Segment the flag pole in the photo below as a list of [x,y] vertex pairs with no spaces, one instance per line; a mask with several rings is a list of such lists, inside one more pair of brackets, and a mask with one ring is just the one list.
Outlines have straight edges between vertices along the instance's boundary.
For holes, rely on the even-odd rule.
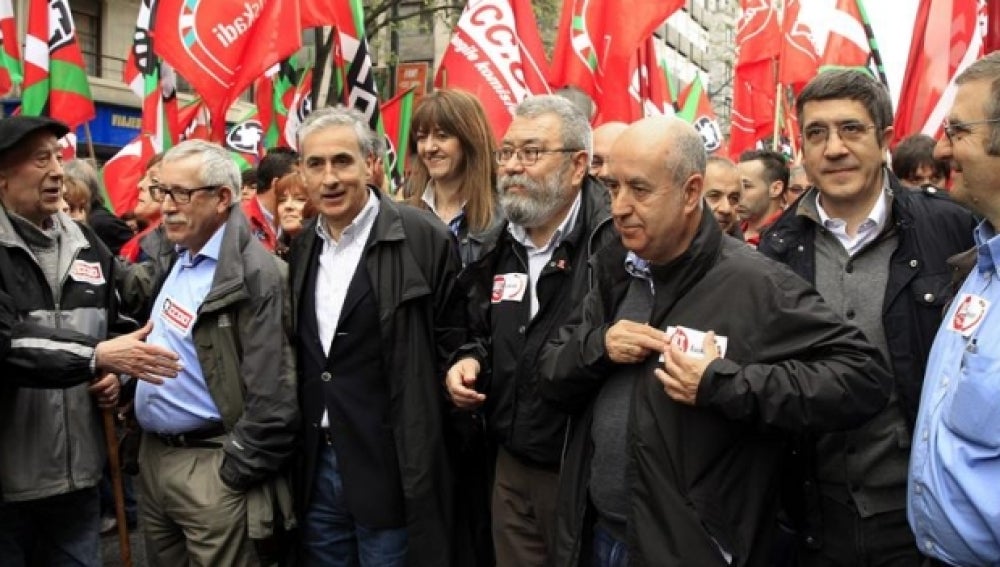
[[[780,145],[780,129],[782,105],[781,102],[783,91],[782,85],[780,81],[781,75],[781,67],[782,63],[779,49],[779,56],[774,59],[772,67],[775,83],[775,102],[772,143],[772,151],[778,152]],[[783,33],[784,12],[785,4],[779,0],[774,0],[779,3],[777,12],[778,24],[778,29]]]
[[864,30],[869,42],[871,57],[875,65],[879,80],[888,90],[888,85],[883,62],[873,29],[864,6],[863,0],[856,0],[856,4],[859,10],[862,20]]
[[84,126],[85,135],[88,149],[90,154],[90,158],[94,161],[96,167],[96,153],[94,148],[92,136],[91,131],[89,127],[89,122],[84,122],[83,126]]

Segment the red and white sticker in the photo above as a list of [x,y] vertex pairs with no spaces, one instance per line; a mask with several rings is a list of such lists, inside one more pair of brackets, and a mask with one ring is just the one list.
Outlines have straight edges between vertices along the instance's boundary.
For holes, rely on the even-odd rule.
[[494,276],[491,298],[491,303],[496,304],[502,301],[522,301],[529,282],[528,275],[523,273],[509,273],[507,274],[499,274]]
[[195,313],[170,297],[164,299],[162,313],[162,317],[169,325],[182,334],[185,335],[189,332],[196,318]]
[[990,306],[990,302],[984,298],[968,293],[964,293],[957,299],[957,307],[953,317],[949,324],[949,328],[965,337],[972,335],[983,321]]
[[[668,326],[666,333],[672,345],[677,347],[681,352],[686,354],[695,358],[704,358],[704,340],[707,333],[705,332],[681,326]],[[724,336],[716,335],[715,342],[720,357],[724,358],[728,344],[728,337]]]
[[106,283],[100,263],[94,262],[87,262],[79,259],[74,261],[69,270],[69,277],[76,281],[96,285],[102,285]]

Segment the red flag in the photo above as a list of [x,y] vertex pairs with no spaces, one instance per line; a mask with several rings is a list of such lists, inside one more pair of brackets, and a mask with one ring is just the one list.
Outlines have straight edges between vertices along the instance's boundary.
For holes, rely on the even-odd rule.
[[667,80],[667,74],[662,66],[666,63],[660,58],[658,48],[663,45],[651,34],[640,46],[634,59],[632,78],[629,90],[630,100],[630,122],[640,119],[646,116],[670,114],[674,113],[673,100]]
[[683,0],[668,0],[629,3],[624,11],[621,3],[605,0],[567,0],[563,5],[549,81],[555,87],[570,85],[578,87],[593,98],[598,108],[598,122],[611,121],[628,121],[633,111],[629,97],[620,96],[628,90],[633,78],[631,62],[641,44],[672,14],[684,5]]
[[799,17],[801,0],[788,0],[785,5],[785,12],[783,18],[783,39],[780,52],[779,80],[782,84],[799,89],[815,76],[818,71],[818,57],[809,23]]
[[178,141],[194,139],[200,139],[209,140],[209,136],[208,125],[210,121],[209,113],[203,101],[199,98],[178,110]]
[[301,28],[304,29],[325,26],[331,26],[336,25],[336,10],[334,6],[335,2],[331,0],[299,0]]
[[974,0],[921,0],[917,14],[910,51],[895,118],[895,144],[907,136],[921,132],[936,138],[940,136],[940,126],[951,106],[955,95],[954,77],[984,53],[982,31],[977,24],[985,17],[986,3]]
[[437,88],[456,88],[470,92],[480,100],[498,138],[504,135],[510,122],[514,107],[529,95],[549,92],[546,76],[544,53],[541,48],[531,4],[528,0],[470,0],[462,14],[439,66],[435,81]]
[[17,33],[17,26],[12,6],[11,0],[0,0],[0,96],[4,96],[10,93],[14,85],[20,85],[23,80],[23,71]]
[[312,95],[313,69],[308,67],[300,79],[298,84],[293,91],[287,110],[287,114],[282,133],[282,145],[298,150],[297,131],[300,125],[312,111]]
[[125,146],[106,163],[102,169],[103,181],[111,207],[117,216],[134,210],[138,199],[138,184],[145,170],[145,165],[156,152],[150,136],[141,134]]
[[781,42],[781,34],[775,9],[768,0],[742,0],[743,13],[738,24],[736,43],[739,48],[733,86],[734,91],[731,121],[730,148],[731,155],[736,155],[755,146],[759,139],[773,134],[776,85],[775,62]]
[[225,115],[232,102],[258,77],[274,64],[295,52],[302,45],[298,0],[218,0],[195,2],[188,0],[160,0],[154,21],[155,51],[192,85],[206,102],[211,113],[213,138],[221,141],[225,134]]

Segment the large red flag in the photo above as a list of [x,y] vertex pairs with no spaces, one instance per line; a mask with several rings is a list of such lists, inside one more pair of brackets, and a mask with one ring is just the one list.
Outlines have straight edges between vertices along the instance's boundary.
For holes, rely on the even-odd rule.
[[220,141],[225,137],[225,115],[232,102],[258,77],[274,64],[295,52],[302,45],[298,0],[221,0],[203,1],[181,0],[160,0],[154,21],[155,51],[192,85],[206,102],[211,113],[213,139]]
[[742,0],[743,13],[738,24],[736,41],[738,53],[733,85],[734,89],[729,149],[733,156],[754,147],[759,139],[773,134],[776,87],[776,60],[781,43],[781,31],[778,23],[777,12],[768,0]]
[[504,135],[512,117],[514,107],[529,95],[548,93],[548,88],[545,71],[545,60],[529,0],[470,0],[462,14],[439,66],[435,81],[437,88],[458,88],[472,93],[482,104],[498,139]]
[[973,0],[921,0],[917,14],[909,56],[900,94],[895,120],[895,143],[912,134],[923,133],[936,138],[940,136],[940,127],[955,97],[954,77],[984,53],[982,29],[978,24],[985,16],[985,2]]
[[676,11],[684,5],[683,0],[671,0],[632,2],[625,7],[620,3],[607,0],[567,0],[563,5],[549,81],[554,87],[576,86],[592,97],[599,108],[597,122],[612,121],[629,121],[633,111],[631,97],[621,95],[628,92],[633,76],[632,61],[641,44]]
[[820,60],[820,67],[868,67],[871,52],[860,9],[858,3],[862,0],[837,0],[836,8],[828,14],[829,22],[829,30],[822,56]]
[[154,148],[152,137],[146,134],[140,134],[115,154],[103,167],[101,172],[109,203],[117,216],[134,210],[138,200],[138,183],[144,173],[146,163],[158,150]]
[[809,23],[800,17],[800,5],[803,0],[788,0],[785,5],[785,10],[782,23],[783,39],[781,46],[779,62],[779,81],[783,84],[798,89],[814,77],[818,71],[818,56],[816,52],[815,43]]
[[299,0],[301,28],[304,29],[316,27],[336,25],[336,11],[334,7],[336,1],[330,0]]

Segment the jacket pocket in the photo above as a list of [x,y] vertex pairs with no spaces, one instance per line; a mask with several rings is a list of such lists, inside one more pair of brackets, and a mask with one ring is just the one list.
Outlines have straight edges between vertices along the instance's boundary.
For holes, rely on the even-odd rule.
[[993,449],[1000,448],[1000,369],[1000,359],[976,353],[967,353],[963,357],[964,366],[953,394],[944,410],[944,423],[947,428],[963,439],[973,444]]

